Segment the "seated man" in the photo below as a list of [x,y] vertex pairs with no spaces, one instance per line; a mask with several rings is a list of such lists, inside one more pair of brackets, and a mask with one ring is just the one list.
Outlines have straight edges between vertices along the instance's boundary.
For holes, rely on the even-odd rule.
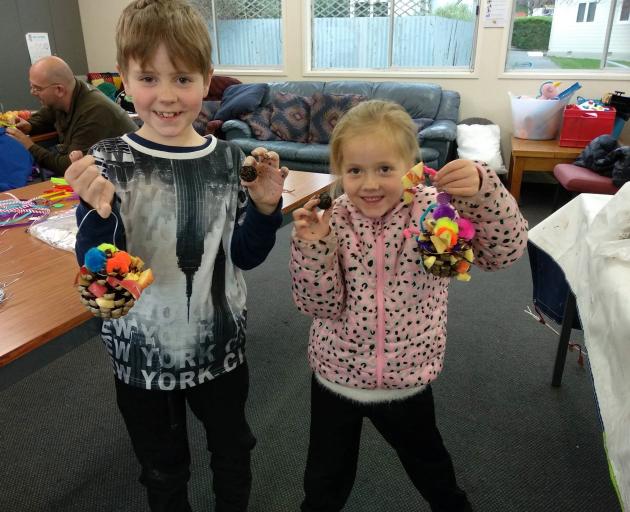
[[[7,133],[21,143],[33,156],[39,166],[48,170],[61,177],[70,164],[69,153],[74,150],[79,150],[84,153],[94,144],[104,139],[135,131],[137,127],[125,111],[95,88],[75,78],[72,71],[66,62],[55,56],[48,56],[39,60],[32,65],[29,72],[30,92],[42,103],[42,108],[32,115],[29,122],[22,120],[13,128],[8,128]],[[33,142],[26,134],[34,135],[57,130],[59,144],[51,151]]]

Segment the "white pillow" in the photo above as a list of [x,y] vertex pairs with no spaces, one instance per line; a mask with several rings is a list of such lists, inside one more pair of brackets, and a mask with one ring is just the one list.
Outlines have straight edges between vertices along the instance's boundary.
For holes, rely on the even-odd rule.
[[458,155],[460,158],[483,161],[493,170],[498,174],[503,174],[508,173],[503,163],[500,149],[500,127],[494,124],[488,125],[481,125],[477,124],[469,125],[461,124],[457,126],[457,141]]

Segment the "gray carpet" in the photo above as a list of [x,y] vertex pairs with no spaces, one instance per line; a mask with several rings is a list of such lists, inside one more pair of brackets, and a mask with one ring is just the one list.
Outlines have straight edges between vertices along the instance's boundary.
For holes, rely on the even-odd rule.
[[[475,271],[471,283],[454,282],[451,291],[448,347],[445,370],[434,386],[439,426],[454,460],[461,485],[467,490],[476,512],[616,512],[620,510],[609,477],[602,441],[602,432],[588,367],[578,367],[575,353],[569,352],[562,388],[550,387],[557,336],[522,311],[531,303],[531,279],[526,257],[510,269],[492,274]],[[146,511],[143,490],[136,480],[139,470],[114,402],[112,375],[108,359],[98,338],[93,338],[0,392],[0,512],[99,512]],[[308,438],[309,376],[305,353],[309,320],[296,311],[291,301],[287,267],[289,228],[281,229],[276,247],[267,262],[247,275],[249,294],[248,356],[251,370],[251,389],[248,412],[258,443],[253,455],[254,482],[250,510],[262,512],[298,511],[301,498],[301,482]],[[357,480],[345,510],[349,512],[394,511],[426,511],[430,510],[411,485],[394,454],[369,423],[365,423]],[[208,457],[199,423],[189,420],[193,460],[190,496],[195,512],[212,511]],[[531,225],[548,215],[553,191],[548,184],[525,184],[522,208]]]

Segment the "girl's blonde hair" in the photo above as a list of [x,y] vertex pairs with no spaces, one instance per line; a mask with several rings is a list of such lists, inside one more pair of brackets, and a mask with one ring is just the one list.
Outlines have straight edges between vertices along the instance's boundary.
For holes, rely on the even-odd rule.
[[118,21],[116,32],[117,62],[122,73],[126,74],[130,58],[136,60],[143,66],[149,62],[160,45],[164,44],[174,65],[182,63],[187,67],[187,71],[200,72],[206,80],[212,69],[211,53],[212,49],[207,24],[198,10],[185,0],[133,0],[123,11]]
[[381,100],[369,100],[358,104],[343,115],[333,130],[330,141],[330,154],[332,173],[340,175],[343,158],[343,146],[346,141],[357,136],[376,133],[390,138],[400,152],[401,156],[413,164],[417,159],[419,147],[417,139],[417,127],[403,107],[394,102]]

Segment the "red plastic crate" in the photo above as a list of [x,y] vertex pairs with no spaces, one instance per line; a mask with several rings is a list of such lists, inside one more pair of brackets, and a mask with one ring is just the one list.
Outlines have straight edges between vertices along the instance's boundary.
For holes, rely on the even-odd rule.
[[596,137],[605,134],[609,134],[613,131],[616,114],[616,110],[612,108],[608,111],[583,110],[572,104],[566,106],[563,113],[562,126],[560,132],[559,146],[570,147],[585,147]]

